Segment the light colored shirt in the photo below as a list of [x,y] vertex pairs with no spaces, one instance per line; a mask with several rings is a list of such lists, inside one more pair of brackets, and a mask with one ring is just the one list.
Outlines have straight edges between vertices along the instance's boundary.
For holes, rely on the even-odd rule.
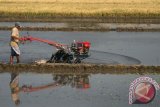
[[13,29],[12,27],[11,38],[10,45],[14,47],[18,47],[19,39],[13,38],[15,37],[19,38],[19,31],[15,26]]

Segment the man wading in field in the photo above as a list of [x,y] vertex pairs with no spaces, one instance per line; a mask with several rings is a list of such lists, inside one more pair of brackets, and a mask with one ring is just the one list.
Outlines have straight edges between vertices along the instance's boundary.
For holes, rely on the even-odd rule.
[[11,47],[11,53],[10,60],[10,64],[13,64],[14,55],[16,57],[17,61],[18,64],[20,61],[20,57],[19,59],[20,54],[19,43],[19,31],[21,27],[19,22],[16,22],[15,25],[16,26],[12,28],[11,37],[10,45]]

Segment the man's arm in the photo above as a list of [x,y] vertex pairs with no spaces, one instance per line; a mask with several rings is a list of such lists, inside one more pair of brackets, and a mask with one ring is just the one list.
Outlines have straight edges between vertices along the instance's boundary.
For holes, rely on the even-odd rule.
[[15,39],[21,39],[17,36],[13,35],[11,37]]

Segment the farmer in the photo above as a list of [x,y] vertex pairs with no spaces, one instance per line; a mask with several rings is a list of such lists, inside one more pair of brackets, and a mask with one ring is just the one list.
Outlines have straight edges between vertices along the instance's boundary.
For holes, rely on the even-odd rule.
[[10,63],[11,64],[13,64],[14,55],[16,57],[17,61],[18,64],[20,61],[20,57],[19,59],[20,55],[19,42],[19,31],[21,27],[19,22],[16,22],[14,27],[12,28],[11,37],[10,43],[11,49]]

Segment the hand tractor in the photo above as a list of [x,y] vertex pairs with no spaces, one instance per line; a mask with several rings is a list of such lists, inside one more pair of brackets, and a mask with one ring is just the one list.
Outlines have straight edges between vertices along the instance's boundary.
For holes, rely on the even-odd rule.
[[23,44],[23,42],[28,40],[31,41],[37,41],[49,44],[50,45],[56,47],[57,51],[56,53],[52,54],[51,58],[46,62],[49,63],[81,63],[82,60],[90,56],[89,53],[90,48],[91,44],[89,41],[75,41],[75,39],[73,43],[71,43],[71,46],[63,44],[58,43],[54,41],[46,40],[47,39],[38,38],[30,36],[26,36],[28,37],[24,37],[20,38],[20,40]]

